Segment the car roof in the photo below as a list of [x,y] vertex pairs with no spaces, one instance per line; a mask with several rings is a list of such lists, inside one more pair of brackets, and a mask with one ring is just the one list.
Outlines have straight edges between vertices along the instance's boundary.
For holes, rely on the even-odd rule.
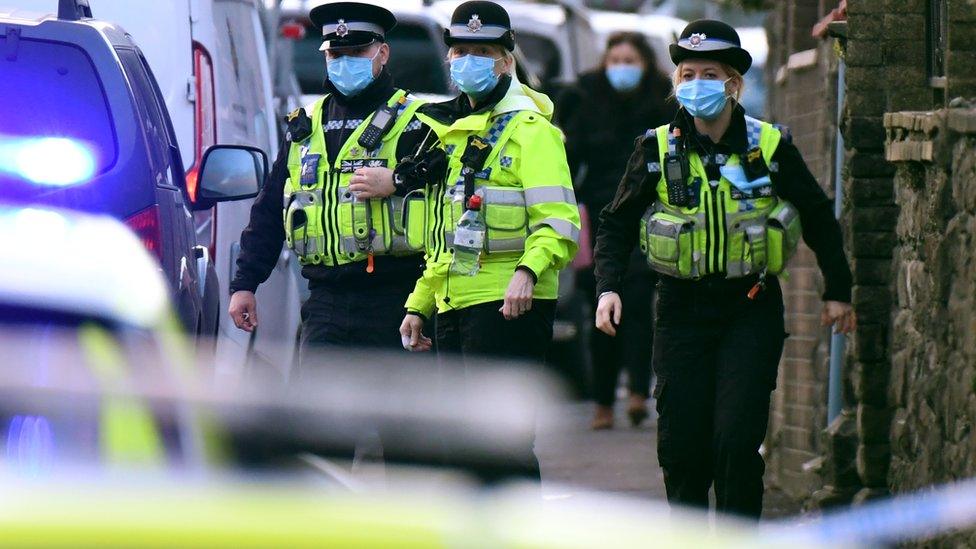
[[[0,6],[0,23],[31,26],[48,25],[55,25],[64,26],[63,33],[64,41],[71,42],[70,32],[65,32],[72,28],[89,27],[96,30],[113,46],[134,47],[134,42],[122,27],[110,22],[97,19],[82,19],[75,21],[60,20],[55,13],[37,11],[36,0],[3,0],[8,5]],[[30,9],[21,8],[15,5],[8,4],[19,4],[31,5]],[[51,1],[52,9],[58,7]],[[97,9],[93,14],[97,16]]]
[[0,303],[17,306],[59,311],[149,329],[157,326],[165,320],[170,310],[168,290],[157,263],[148,253],[138,239],[121,223],[107,216],[98,216],[51,208],[17,206],[0,204],[0,261],[4,266],[0,271]]

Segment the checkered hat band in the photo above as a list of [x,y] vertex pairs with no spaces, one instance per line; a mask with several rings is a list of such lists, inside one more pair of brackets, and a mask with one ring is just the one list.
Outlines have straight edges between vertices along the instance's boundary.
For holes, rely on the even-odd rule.
[[760,121],[752,117],[746,116],[746,125],[748,148],[751,150],[759,147],[761,139],[762,125]]

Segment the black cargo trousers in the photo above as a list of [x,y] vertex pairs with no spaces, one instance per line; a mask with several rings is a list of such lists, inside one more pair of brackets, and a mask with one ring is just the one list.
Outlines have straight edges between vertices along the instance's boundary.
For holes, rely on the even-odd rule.
[[765,289],[752,301],[746,296],[758,278],[685,281],[662,276],[658,286],[658,304],[654,342],[653,366],[657,381],[654,392],[658,414],[658,458],[663,470],[668,500],[671,504],[708,508],[708,491],[714,482],[717,511],[758,519],[762,510],[764,462],[758,451],[767,429],[771,391],[775,388],[779,360],[784,346],[784,307],[780,285],[774,277],[768,277]]
[[[503,304],[501,300],[484,303],[437,314],[435,343],[438,356],[444,367],[463,367],[467,361],[494,360],[503,366],[515,363],[523,366],[543,368],[552,339],[556,300],[534,299],[531,310],[512,320],[506,320],[499,310]],[[475,472],[482,481],[491,482],[517,476],[540,481],[541,473],[538,460],[534,453],[534,436],[517,447],[507,459],[508,463],[498,463]],[[485,410],[485,414],[491,414],[494,410]]]

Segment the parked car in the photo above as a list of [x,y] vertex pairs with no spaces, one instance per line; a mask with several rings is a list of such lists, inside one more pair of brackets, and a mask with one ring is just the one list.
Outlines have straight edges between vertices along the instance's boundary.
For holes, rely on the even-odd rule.
[[[304,290],[297,263],[284,247],[277,266],[257,297],[264,320],[261,329],[251,334],[236,329],[227,314],[229,283],[235,271],[241,231],[248,223],[251,199],[204,208],[194,202],[197,197],[198,170],[205,150],[216,142],[257,146],[271,157],[277,153],[279,136],[264,29],[264,6],[256,0],[195,0],[191,2],[132,2],[128,0],[91,0],[92,8],[99,18],[122,26],[138,45],[156,76],[165,107],[169,111],[186,178],[186,199],[193,207],[194,240],[200,251],[201,272],[210,272],[200,285],[215,288],[206,292],[201,333],[217,337],[220,351],[237,357],[224,363],[246,365],[249,349],[265,362],[287,369],[295,353],[280,341],[294,341],[298,332],[300,302]],[[4,4],[19,5],[27,9],[54,9],[58,0],[4,0]]]
[[[197,243],[192,212],[257,194],[192,199],[178,141],[161,92],[143,52],[126,32],[112,23],[93,19],[85,1],[62,0],[57,17],[0,8],[0,22],[9,38],[3,71],[5,81],[18,83],[0,87],[0,103],[5,107],[0,122],[0,140],[5,151],[0,172],[3,196],[22,202],[35,202],[106,214],[125,221],[158,260],[170,286],[177,313],[187,331],[199,335],[213,334],[219,291],[209,249]],[[51,246],[56,254],[60,243],[46,242],[37,244]]]

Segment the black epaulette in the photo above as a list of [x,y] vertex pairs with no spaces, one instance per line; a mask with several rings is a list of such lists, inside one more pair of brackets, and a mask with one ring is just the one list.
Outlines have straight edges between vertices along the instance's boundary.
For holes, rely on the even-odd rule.
[[306,140],[312,133],[312,121],[308,116],[304,108],[298,108],[287,115],[285,119],[286,123],[286,132],[285,136],[287,141],[297,143]]

